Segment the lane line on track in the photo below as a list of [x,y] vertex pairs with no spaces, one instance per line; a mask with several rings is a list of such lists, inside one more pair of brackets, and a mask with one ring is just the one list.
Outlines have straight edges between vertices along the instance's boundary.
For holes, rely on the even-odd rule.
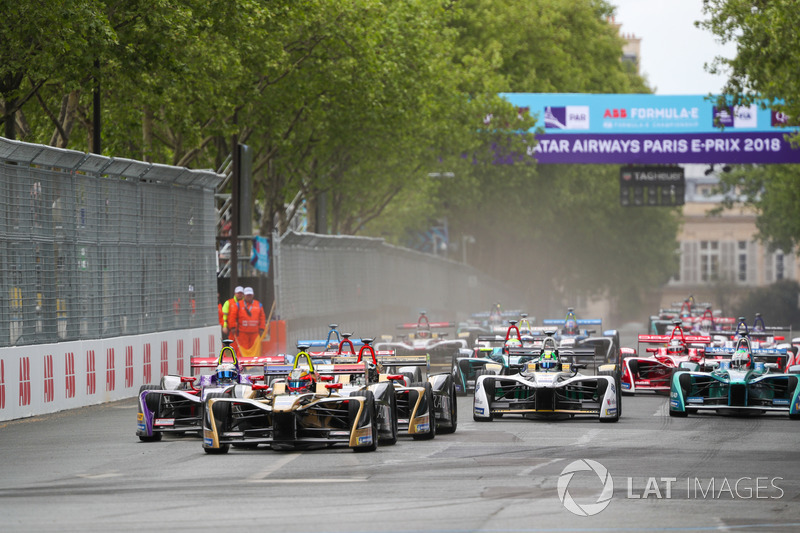
[[531,472],[535,470],[549,465],[560,461],[565,460],[562,458],[555,458],[540,464],[534,465],[526,468],[517,474],[517,476],[528,476]]
[[266,469],[248,478],[248,481],[254,482],[265,481],[267,477],[287,464],[301,456],[301,451],[296,453],[292,453],[278,460]]

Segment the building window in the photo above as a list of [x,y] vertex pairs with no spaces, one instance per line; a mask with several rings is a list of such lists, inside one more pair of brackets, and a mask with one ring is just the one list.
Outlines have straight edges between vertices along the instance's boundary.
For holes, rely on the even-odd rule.
[[738,275],[738,280],[743,283],[747,281],[747,241],[738,241],[737,244]]
[[700,241],[701,273],[701,281],[706,282],[719,280],[719,266],[720,262],[719,245],[719,241]]
[[784,256],[783,252],[779,250],[775,254],[775,281],[783,280],[785,276],[784,275]]

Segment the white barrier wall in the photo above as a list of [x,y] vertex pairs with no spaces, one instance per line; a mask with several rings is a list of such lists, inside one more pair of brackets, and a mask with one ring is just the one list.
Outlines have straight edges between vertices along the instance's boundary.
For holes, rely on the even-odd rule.
[[221,334],[219,325],[195,329],[167,331],[133,336],[6,348],[0,349],[0,421],[16,419],[132,397],[137,394],[141,385],[152,383],[157,384],[162,376],[168,374],[190,375],[190,356],[216,356],[221,348]]

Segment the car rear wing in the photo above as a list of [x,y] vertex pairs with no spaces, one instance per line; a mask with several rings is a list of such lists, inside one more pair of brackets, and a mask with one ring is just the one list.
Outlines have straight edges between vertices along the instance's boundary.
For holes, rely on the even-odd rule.
[[[281,364],[285,362],[285,354],[276,354],[278,355],[251,357],[238,357],[238,364],[240,368],[251,367],[261,367],[267,364]],[[218,357],[204,357],[194,356],[190,358],[190,366],[193,369],[208,368],[216,368],[219,360]]]
[[[350,363],[344,364],[340,363],[322,364],[318,364],[314,366],[314,370],[321,375],[354,374],[366,374],[367,370],[365,362],[359,363]],[[292,365],[266,365],[264,368],[265,379],[271,377],[283,377],[288,376],[295,367]],[[297,367],[306,370],[310,370],[306,365],[298,365]]]
[[711,344],[712,340],[712,336],[702,335],[685,335],[682,337],[678,336],[645,334],[640,334],[638,337],[638,342],[646,344],[668,344],[670,340],[677,339],[685,341],[688,344]]
[[[386,366],[429,366],[428,355],[395,355],[393,351],[376,350],[375,354],[377,362]],[[336,365],[343,364],[364,364],[363,358],[361,363],[357,363],[357,356],[338,356],[331,361]]]
[[[578,326],[602,326],[602,319],[577,319],[576,322]],[[566,323],[566,319],[544,319],[541,323],[545,326],[564,326]]]
[[[338,347],[339,341],[334,342],[330,342],[327,340],[323,340],[320,339],[316,340],[299,340],[296,344],[299,346],[318,347],[322,347],[326,348],[334,345]],[[350,338],[349,340],[355,345],[363,345],[362,339],[358,338]]]
[[397,324],[396,329],[404,330],[411,329],[440,329],[455,328],[458,324],[454,322],[424,322],[422,323],[416,322],[414,323],[405,323]]
[[471,313],[470,317],[478,319],[487,319],[491,317],[495,317],[510,318],[518,317],[524,312],[520,310],[507,310],[499,313],[486,311],[486,312]]

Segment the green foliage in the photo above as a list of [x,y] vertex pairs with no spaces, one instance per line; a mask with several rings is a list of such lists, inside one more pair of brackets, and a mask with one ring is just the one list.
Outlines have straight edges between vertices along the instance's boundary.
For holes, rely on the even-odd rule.
[[[87,151],[92,137],[92,91],[100,79],[105,154],[201,168],[219,168],[235,140],[250,145],[254,154],[253,191],[260,209],[259,231],[283,230],[303,200],[312,214],[317,201],[327,199],[330,230],[338,233],[377,235],[402,245],[409,232],[422,231],[446,217],[454,242],[464,235],[476,236],[469,262],[511,282],[519,282],[535,299],[545,292],[556,299],[591,293],[634,295],[643,287],[663,282],[675,267],[676,212],[665,209],[623,209],[618,206],[617,167],[567,166],[538,167],[525,153],[535,142],[530,130],[535,120],[497,96],[502,92],[648,92],[645,82],[620,60],[622,41],[607,20],[613,8],[603,0],[466,0],[458,3],[418,0],[132,0],[123,2],[96,0],[18,0],[9,9],[0,32],[0,86],[4,102],[17,106],[22,139]],[[496,164],[499,159],[514,159],[516,164]]]
[[800,294],[800,285],[794,280],[781,280],[766,287],[753,289],[740,301],[734,305],[734,316],[745,316],[750,324],[754,319],[755,313],[761,313],[766,325],[778,327],[790,326],[794,329],[800,328],[800,309],[798,309],[798,298]]
[[728,80],[722,92],[736,105],[746,105],[756,101],[765,101],[772,109],[786,113],[797,126],[800,115],[800,79],[796,74],[800,58],[800,33],[796,30],[800,25],[800,10],[795,0],[774,0],[754,2],[750,0],[704,0],[704,13],[710,16],[709,20],[697,24],[717,35],[722,43],[736,42],[737,52],[734,58],[717,57],[710,67],[710,72],[728,75]]
[[794,214],[800,207],[800,165],[772,165],[768,166],[738,166],[732,172],[721,175],[720,191],[726,194],[727,198],[714,213],[719,213],[724,209],[733,209],[742,204],[746,207],[754,209],[758,216],[756,221],[757,239],[768,245],[771,252],[780,249],[788,253],[800,248],[800,222]]

